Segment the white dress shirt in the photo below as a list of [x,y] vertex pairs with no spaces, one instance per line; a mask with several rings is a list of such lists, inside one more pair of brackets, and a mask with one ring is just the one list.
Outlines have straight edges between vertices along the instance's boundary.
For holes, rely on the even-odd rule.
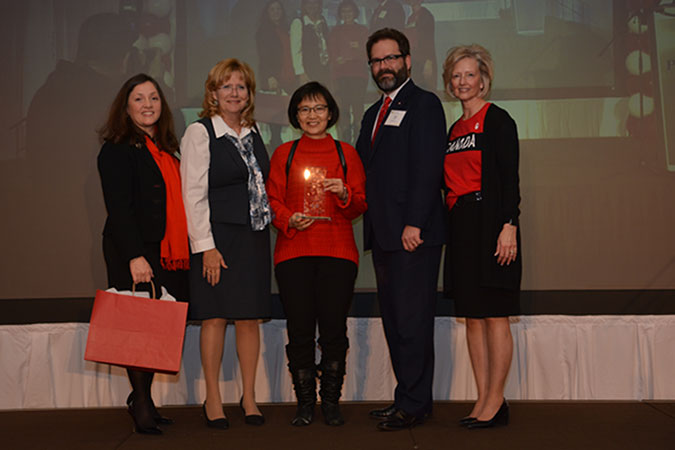
[[[200,123],[196,122],[188,126],[181,141],[181,161],[180,168],[183,198],[186,214],[190,244],[192,253],[200,253],[215,248],[215,244],[210,225],[210,211],[208,198],[209,184],[208,174],[210,161],[209,137],[205,126]],[[251,128],[242,126],[240,133],[236,133],[218,114],[210,118],[217,139],[227,134],[240,140],[255,130]]]
[[[404,83],[395,90],[393,91],[388,94],[384,94],[382,98],[383,103],[384,101],[384,97],[387,96],[391,98],[391,103],[389,106],[390,109],[394,103],[394,100],[396,96],[403,87],[410,81],[410,77],[408,77]],[[377,118],[379,115],[379,110],[377,116],[376,114],[376,119],[371,132],[371,140],[372,140],[377,124]]]

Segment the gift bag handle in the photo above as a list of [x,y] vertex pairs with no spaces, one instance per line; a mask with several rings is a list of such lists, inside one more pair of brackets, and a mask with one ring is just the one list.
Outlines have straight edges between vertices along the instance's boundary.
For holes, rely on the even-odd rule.
[[[152,288],[152,294],[150,298],[152,299],[156,299],[156,293],[155,286],[152,280],[149,281],[149,282]],[[136,282],[132,283],[132,295],[135,295],[136,283],[134,283]]]

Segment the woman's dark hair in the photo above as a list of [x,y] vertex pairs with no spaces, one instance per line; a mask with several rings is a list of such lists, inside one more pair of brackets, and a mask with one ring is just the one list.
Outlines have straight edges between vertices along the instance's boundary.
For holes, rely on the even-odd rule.
[[338,5],[337,12],[337,17],[338,21],[340,21],[344,9],[348,8],[352,8],[356,16],[357,19],[358,17],[360,12],[358,7],[354,1],[352,0],[344,0]]
[[335,100],[328,89],[317,81],[311,81],[301,86],[295,91],[291,97],[288,108],[288,116],[290,124],[297,129],[301,128],[297,118],[298,110],[298,106],[304,99],[316,99],[322,96],[327,104],[330,116],[328,120],[327,128],[329,128],[337,122],[339,117],[339,109]]
[[259,25],[258,32],[272,31],[277,25],[269,19],[269,9],[271,5],[277,3],[281,8],[282,15],[279,22],[279,26],[286,31],[288,26],[286,12],[283,3],[279,0],[269,0],[263,9],[259,21]]
[[410,55],[410,45],[406,36],[401,32],[392,28],[384,28],[374,32],[369,37],[366,44],[367,54],[368,59],[370,60],[372,46],[379,41],[389,39],[397,42],[400,53],[404,56]]
[[128,142],[133,145],[145,143],[145,133],[134,124],[127,111],[129,96],[136,86],[150,81],[155,87],[161,100],[161,113],[156,125],[157,131],[153,139],[161,150],[171,154],[178,151],[179,146],[175,133],[172,113],[159,84],[149,75],[141,73],[130,78],[121,87],[112,103],[105,123],[98,133],[101,140],[115,143]]

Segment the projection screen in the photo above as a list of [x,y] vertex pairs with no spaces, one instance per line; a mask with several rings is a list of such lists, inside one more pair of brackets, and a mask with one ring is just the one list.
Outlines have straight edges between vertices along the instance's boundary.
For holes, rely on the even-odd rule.
[[[675,8],[672,1],[537,0],[428,1],[402,2],[387,0],[400,6],[403,16],[389,25],[401,28],[412,41],[413,80],[442,99],[449,125],[461,115],[461,106],[444,93],[441,68],[449,47],[476,42],[493,52],[496,74],[490,100],[506,109],[516,120],[521,141],[521,224],[525,290],[675,289],[675,147],[673,97],[675,90]],[[80,0],[46,1],[3,2],[0,28],[3,68],[0,153],[0,190],[2,214],[0,245],[0,299],[92,297],[95,289],[107,287],[100,239],[106,214],[95,161],[101,145],[96,134],[120,84],[132,74],[145,71],[159,80],[174,111],[179,136],[199,112],[207,71],[219,60],[235,56],[252,65],[258,78],[256,117],[271,155],[277,145],[298,136],[284,117],[288,96],[299,83],[295,61],[283,60],[274,50],[265,26],[270,14],[267,1],[235,0]],[[337,0],[323,0],[321,10],[329,31],[327,53],[329,69],[320,81],[330,87],[342,109],[342,121],[332,130],[333,136],[353,144],[360,125],[360,111],[379,98],[366,63],[365,48],[355,48],[352,57],[361,67],[355,77],[363,81],[359,107],[349,110],[337,60],[331,52],[342,37],[330,34],[340,22]],[[372,291],[375,285],[370,253],[362,251],[361,220],[354,227],[361,253],[357,290]],[[301,0],[281,0],[283,27],[293,45],[293,24],[300,14]],[[370,32],[379,0],[357,0],[357,22]]]

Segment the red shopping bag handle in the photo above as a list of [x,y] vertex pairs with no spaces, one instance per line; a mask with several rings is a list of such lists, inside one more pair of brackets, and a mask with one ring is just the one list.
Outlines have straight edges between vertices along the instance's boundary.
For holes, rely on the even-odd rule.
[[[149,282],[152,288],[152,294],[150,298],[152,299],[156,299],[156,293],[155,286],[152,280],[149,281]],[[135,295],[136,285],[135,281],[134,283],[133,281],[132,288],[132,295]]]

